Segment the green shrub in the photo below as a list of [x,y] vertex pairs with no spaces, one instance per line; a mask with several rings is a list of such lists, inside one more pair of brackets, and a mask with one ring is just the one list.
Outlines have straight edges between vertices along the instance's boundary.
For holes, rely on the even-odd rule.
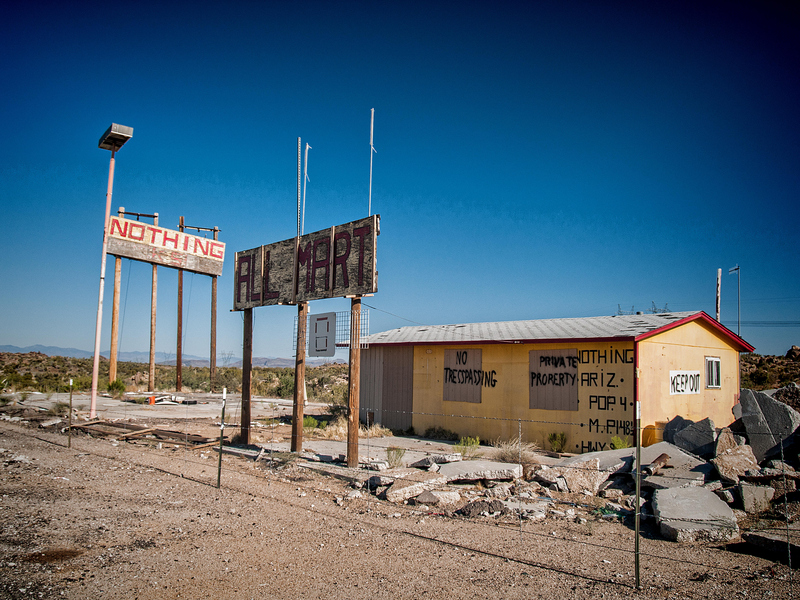
[[564,451],[566,444],[567,438],[565,432],[558,432],[549,434],[547,439],[552,451],[556,453],[560,453]]
[[458,443],[454,445],[454,450],[461,453],[462,457],[465,459],[469,459],[480,455],[480,451],[479,447],[480,441],[479,437],[472,437],[464,436],[466,437],[461,437]]
[[115,397],[122,395],[126,390],[126,386],[123,380],[118,378],[108,384],[107,390]]
[[294,394],[294,373],[292,369],[287,369],[279,375],[278,383],[275,392],[279,398],[291,398]]
[[303,421],[303,428],[309,428],[314,429],[319,428],[320,424],[313,416],[304,416]]
[[629,448],[632,446],[632,442],[630,440],[627,436],[623,439],[616,435],[611,438],[610,448],[613,450]]

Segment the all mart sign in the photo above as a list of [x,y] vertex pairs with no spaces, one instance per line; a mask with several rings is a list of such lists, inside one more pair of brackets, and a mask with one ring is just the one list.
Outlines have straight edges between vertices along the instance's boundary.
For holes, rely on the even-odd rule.
[[295,303],[325,298],[366,295],[377,292],[377,274],[376,241],[379,234],[379,214],[302,236],[235,253],[234,311],[260,306]]

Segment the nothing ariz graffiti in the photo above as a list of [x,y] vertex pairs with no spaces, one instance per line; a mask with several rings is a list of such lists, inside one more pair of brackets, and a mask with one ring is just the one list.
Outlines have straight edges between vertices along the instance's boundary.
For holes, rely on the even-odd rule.
[[443,401],[451,401],[480,403],[482,398],[482,391],[484,387],[493,388],[497,386],[497,375],[496,370],[486,371],[482,369],[482,349],[469,348],[467,349],[445,349],[445,356],[443,386]]

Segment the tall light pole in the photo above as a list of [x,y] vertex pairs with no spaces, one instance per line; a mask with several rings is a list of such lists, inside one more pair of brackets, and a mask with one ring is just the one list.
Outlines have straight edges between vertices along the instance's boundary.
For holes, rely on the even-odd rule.
[[94,352],[90,412],[90,418],[94,418],[96,413],[96,403],[99,373],[100,346],[104,289],[104,285],[111,205],[112,201],[113,181],[115,162],[115,153],[133,136],[133,128],[113,123],[101,137],[98,144],[99,148],[111,151],[104,223],[104,229],[101,260],[101,268],[98,303]]
[[740,313],[741,300],[740,277],[740,268],[738,264],[734,267],[729,269],[729,274],[736,272],[737,276],[737,285],[738,289],[737,296],[737,335],[741,336],[740,335],[740,328],[741,324]]

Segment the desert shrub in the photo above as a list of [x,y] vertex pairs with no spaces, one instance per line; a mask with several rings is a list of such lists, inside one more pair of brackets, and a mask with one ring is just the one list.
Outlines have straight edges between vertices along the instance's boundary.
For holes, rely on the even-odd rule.
[[464,459],[468,459],[479,456],[481,452],[479,447],[480,441],[479,437],[472,437],[466,436],[460,438],[459,442],[453,446],[453,447],[456,452],[460,452]]
[[567,438],[565,432],[558,432],[549,434],[547,439],[552,451],[558,453],[563,452],[566,446],[566,442]]
[[68,414],[69,408],[69,402],[57,402],[52,405],[48,411],[47,411],[49,415],[58,416],[63,416]]
[[315,429],[320,427],[320,422],[312,416],[304,416],[303,421],[303,428]]
[[629,448],[632,446],[632,442],[630,440],[627,436],[623,439],[616,435],[611,438],[610,448],[613,450]]
[[123,380],[118,378],[108,384],[107,390],[115,397],[118,397],[123,394],[126,390],[126,386]]
[[[348,431],[348,422],[346,418],[342,417],[338,417],[330,422],[323,428],[318,431],[318,435],[325,439],[343,440],[347,439]],[[362,425],[359,428],[359,437],[363,438],[392,437],[392,431],[378,424],[373,424],[368,428]]]
[[535,454],[540,448],[535,442],[521,442],[519,438],[511,440],[503,440],[499,438],[493,442],[493,459],[503,462],[522,464],[524,466],[529,465],[538,464]]
[[294,373],[292,369],[287,369],[278,376],[278,383],[276,387],[275,392],[279,398],[291,398],[294,394]]
[[403,466],[403,457],[406,451],[404,448],[394,447],[390,446],[386,448],[387,460],[390,468],[395,468]]
[[436,427],[431,427],[425,430],[423,437],[434,439],[439,439],[444,440],[455,441],[459,440],[459,435],[452,431],[438,426]]

